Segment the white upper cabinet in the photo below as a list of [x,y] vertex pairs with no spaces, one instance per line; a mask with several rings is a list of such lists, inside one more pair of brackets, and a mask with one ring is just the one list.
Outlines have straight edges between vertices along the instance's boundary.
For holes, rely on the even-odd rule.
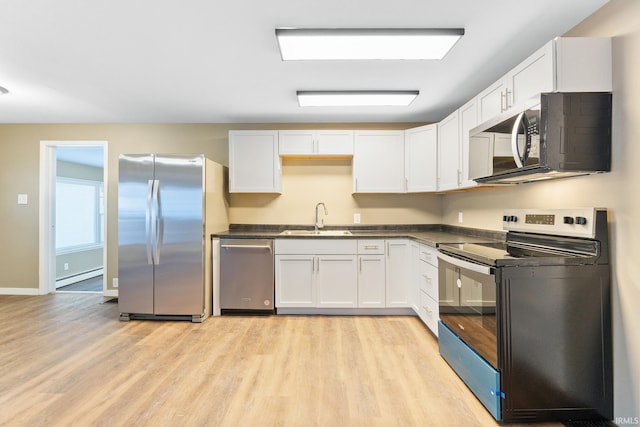
[[405,168],[406,192],[431,192],[437,190],[437,125],[433,124],[405,130]]
[[470,175],[469,166],[470,165],[469,158],[476,158],[471,155],[476,153],[470,153],[470,138],[469,131],[478,124],[478,111],[475,97],[459,109],[459,130],[461,169],[462,174],[460,185],[461,188],[465,188],[477,186],[477,183],[471,179],[475,176]]
[[461,180],[460,153],[459,126],[459,110],[456,110],[438,124],[438,190],[441,191],[459,188]]
[[521,106],[525,101],[539,93],[548,92],[607,92],[612,90],[611,55],[611,40],[607,38],[568,38],[553,39],[477,96],[477,101],[480,124],[516,106]]
[[355,131],[353,170],[354,193],[405,193],[404,152],[404,131]]
[[281,193],[281,164],[278,152],[278,131],[229,131],[229,192],[266,193]]
[[353,156],[354,132],[350,130],[281,130],[279,133],[279,154],[282,156]]

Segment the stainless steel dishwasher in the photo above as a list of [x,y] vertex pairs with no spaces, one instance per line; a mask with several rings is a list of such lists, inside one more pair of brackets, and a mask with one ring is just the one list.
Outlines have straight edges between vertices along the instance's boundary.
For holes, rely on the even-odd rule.
[[222,315],[237,314],[275,314],[274,295],[274,264],[273,239],[221,239],[220,244],[220,306]]

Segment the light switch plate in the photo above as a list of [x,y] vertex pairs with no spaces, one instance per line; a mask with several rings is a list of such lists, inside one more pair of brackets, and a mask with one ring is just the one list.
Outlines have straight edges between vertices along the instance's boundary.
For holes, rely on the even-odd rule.
[[458,213],[458,223],[462,224],[463,222],[463,212],[461,211],[459,212]]
[[353,219],[354,223],[355,224],[359,224],[361,222],[361,218],[360,213],[354,213]]
[[26,194],[18,194],[18,199],[17,203],[20,205],[24,205],[28,204],[28,195]]
[[112,284],[113,288],[118,288],[119,284],[119,282],[118,278],[113,278],[112,280]]

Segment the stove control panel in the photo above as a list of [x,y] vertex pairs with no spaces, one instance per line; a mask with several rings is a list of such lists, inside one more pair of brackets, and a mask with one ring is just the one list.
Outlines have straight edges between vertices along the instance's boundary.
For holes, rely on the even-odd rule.
[[587,238],[595,238],[595,228],[596,208],[576,208],[574,209],[518,209],[505,211],[503,215],[503,229],[509,231],[516,231],[549,234]]

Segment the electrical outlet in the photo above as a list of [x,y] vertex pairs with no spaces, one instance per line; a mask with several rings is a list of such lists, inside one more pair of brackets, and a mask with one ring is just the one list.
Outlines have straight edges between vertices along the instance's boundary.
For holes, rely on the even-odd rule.
[[113,278],[112,280],[112,284],[113,288],[118,288],[119,284],[118,278]]
[[17,203],[20,205],[24,205],[28,204],[28,195],[26,194],[18,194],[18,199]]
[[360,213],[354,213],[353,220],[354,224],[359,224],[361,221],[361,217]]
[[64,263],[64,269],[65,271],[69,269],[69,263]]
[[458,223],[462,224],[463,222],[463,212],[461,211],[459,212],[458,213]]

